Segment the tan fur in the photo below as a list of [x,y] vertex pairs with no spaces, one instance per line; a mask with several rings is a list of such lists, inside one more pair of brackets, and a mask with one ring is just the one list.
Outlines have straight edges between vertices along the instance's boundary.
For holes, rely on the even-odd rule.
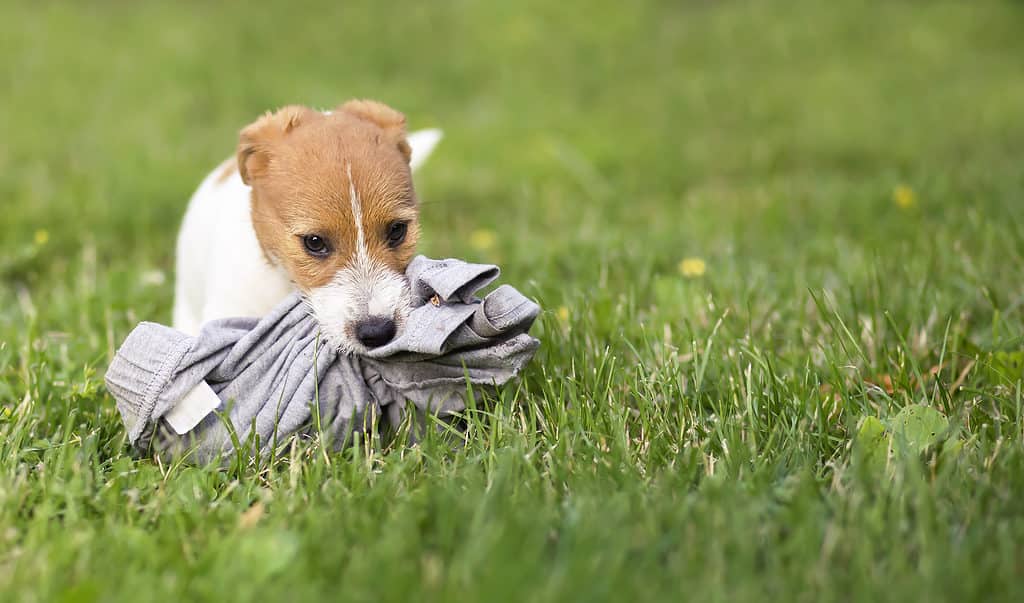
[[406,119],[403,114],[377,101],[356,99],[346,102],[337,109],[341,111],[350,113],[378,125],[384,132],[390,142],[395,145],[405,157],[407,162],[411,157],[411,149],[406,140]]
[[[327,284],[337,272],[352,262],[357,250],[357,232],[350,196],[349,172],[362,209],[362,222],[369,258],[402,273],[414,254],[418,235],[418,205],[411,178],[403,114],[374,101],[351,101],[329,115],[303,107],[290,106],[264,116],[241,131],[236,162],[243,180],[252,187],[252,218],[257,237],[267,257],[285,267],[299,288],[306,291]],[[325,239],[333,250],[329,257],[317,259],[305,251],[302,236],[314,234]],[[408,221],[406,241],[396,249],[388,248],[386,241],[389,226],[396,221]]]

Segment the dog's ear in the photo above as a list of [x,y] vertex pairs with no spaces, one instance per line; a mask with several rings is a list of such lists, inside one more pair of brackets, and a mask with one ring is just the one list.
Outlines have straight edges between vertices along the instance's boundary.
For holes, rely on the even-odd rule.
[[411,158],[412,150],[406,138],[406,119],[404,115],[396,110],[380,102],[369,100],[357,100],[349,101],[338,107],[338,111],[344,112],[374,124],[381,128],[390,143],[394,144],[408,163]]
[[249,185],[252,179],[260,176],[270,163],[273,143],[282,139],[291,131],[303,122],[316,118],[319,113],[302,106],[293,105],[284,107],[275,112],[268,112],[253,123],[241,130],[237,152],[238,168],[242,181]]

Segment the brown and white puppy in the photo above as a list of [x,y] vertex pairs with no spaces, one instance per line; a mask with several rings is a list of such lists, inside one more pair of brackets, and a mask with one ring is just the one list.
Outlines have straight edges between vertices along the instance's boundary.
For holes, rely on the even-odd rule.
[[409,310],[410,294],[403,272],[413,256],[419,232],[419,206],[411,176],[412,169],[424,161],[440,138],[440,131],[428,130],[406,136],[404,115],[375,101],[353,100],[328,113],[291,105],[264,116],[241,131],[236,159],[224,163],[205,179],[190,201],[178,240],[174,324],[181,330],[195,334],[203,323],[216,318],[263,315],[296,288],[303,292],[329,341],[346,351],[356,353],[385,344],[400,332]]

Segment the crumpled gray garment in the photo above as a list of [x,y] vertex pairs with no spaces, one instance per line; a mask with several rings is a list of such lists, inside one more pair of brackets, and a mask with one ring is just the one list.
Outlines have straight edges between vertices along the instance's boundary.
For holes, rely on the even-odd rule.
[[[498,267],[453,260],[433,260],[418,255],[406,270],[415,301],[401,336],[363,356],[341,354],[320,337],[319,326],[302,297],[296,292],[263,318],[226,318],[205,324],[196,338],[162,325],[145,322],[136,327],[121,346],[106,373],[106,383],[117,404],[133,448],[139,454],[154,452],[171,458],[190,450],[190,459],[203,464],[234,453],[232,431],[240,443],[256,442],[263,453],[292,437],[319,433],[339,449],[354,433],[372,430],[374,418],[397,426],[408,400],[421,416],[429,412],[443,418],[464,409],[467,386],[500,386],[517,376],[539,347],[539,341],[527,333],[541,308],[509,285],[502,285],[480,300],[474,294],[498,278]],[[161,418],[203,379],[217,393],[221,406],[201,420],[192,430],[181,437]]]

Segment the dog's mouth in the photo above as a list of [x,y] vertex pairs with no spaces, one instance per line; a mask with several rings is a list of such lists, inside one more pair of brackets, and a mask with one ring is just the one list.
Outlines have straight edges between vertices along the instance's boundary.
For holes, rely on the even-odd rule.
[[387,346],[401,338],[404,333],[408,314],[412,307],[395,312],[391,315],[366,316],[358,319],[340,320],[324,320],[321,312],[313,304],[313,314],[320,326],[320,333],[328,346],[343,354],[365,356]]
[[405,318],[397,313],[392,316],[372,316],[350,323],[345,330],[345,335],[348,343],[348,347],[353,353],[364,354],[386,346],[400,337],[405,323]]
[[365,355],[388,344],[402,335],[408,314],[412,309],[412,298],[409,285],[404,276],[396,274],[392,278],[363,281],[354,279],[342,272],[336,279],[327,285],[309,291],[306,296],[313,314],[320,325],[320,331],[330,345],[345,353]]

